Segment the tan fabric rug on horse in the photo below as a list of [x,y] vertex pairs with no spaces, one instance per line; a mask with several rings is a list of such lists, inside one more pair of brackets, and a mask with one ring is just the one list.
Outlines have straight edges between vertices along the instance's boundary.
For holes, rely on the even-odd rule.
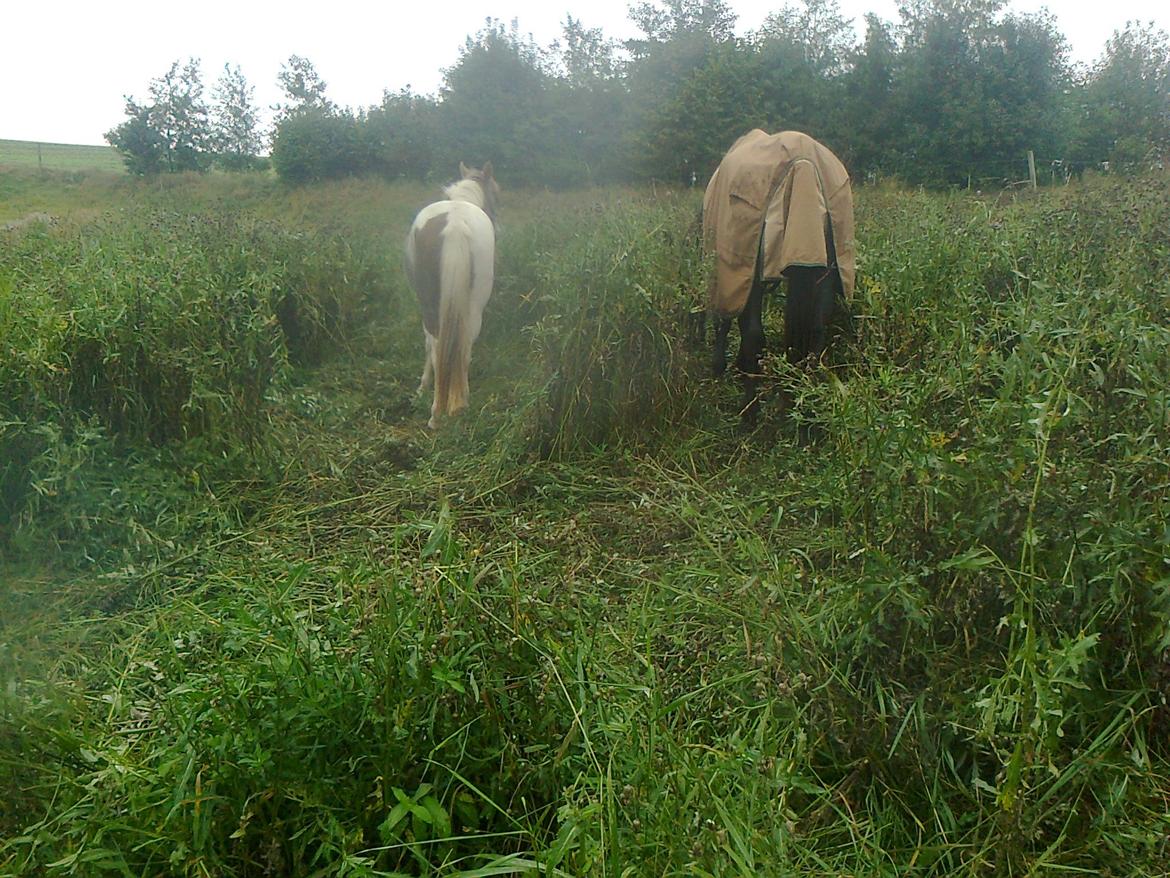
[[856,266],[852,196],[848,171],[829,149],[802,132],[786,131],[771,135],[757,128],[737,140],[725,156],[706,188],[703,207],[704,244],[717,257],[710,293],[710,307],[720,315],[735,315],[744,309],[750,290],[758,256],[762,257],[760,272],[762,280],[778,280],[789,265],[830,267],[831,261],[827,231],[831,230],[837,265],[846,301],[852,298]]

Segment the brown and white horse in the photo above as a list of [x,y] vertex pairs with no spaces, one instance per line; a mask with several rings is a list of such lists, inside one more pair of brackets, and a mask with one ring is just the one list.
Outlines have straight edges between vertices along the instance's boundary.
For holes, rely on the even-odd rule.
[[466,407],[468,399],[468,374],[472,347],[480,331],[483,311],[492,292],[494,273],[495,227],[499,187],[494,179],[490,161],[480,171],[460,163],[460,180],[444,188],[445,199],[428,205],[417,214],[405,243],[405,270],[419,300],[425,332],[426,358],[418,392],[422,395],[433,378],[434,394],[428,427],[435,429],[441,416],[454,415]]

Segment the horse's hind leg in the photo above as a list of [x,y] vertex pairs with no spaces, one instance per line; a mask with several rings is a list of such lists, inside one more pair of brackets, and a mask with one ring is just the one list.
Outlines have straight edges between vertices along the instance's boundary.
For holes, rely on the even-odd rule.
[[753,281],[746,306],[738,318],[741,339],[737,362],[737,366],[743,377],[743,400],[741,413],[746,423],[754,423],[757,411],[758,379],[760,372],[760,361],[766,345],[766,337],[762,320],[764,285],[758,278]]
[[820,276],[813,292],[815,298],[814,305],[814,322],[811,340],[810,353],[820,361],[827,347],[828,337],[828,327],[835,309],[837,284],[834,271]]
[[[426,354],[424,367],[417,393],[422,396],[430,385],[435,384],[437,340],[429,332],[425,332],[425,340]],[[432,430],[437,429],[441,413],[439,407],[438,389],[436,385],[430,408],[430,417],[426,426]]]
[[434,340],[429,332],[425,332],[425,359],[423,372],[417,390],[417,395],[422,396],[433,381],[434,368],[433,358]]

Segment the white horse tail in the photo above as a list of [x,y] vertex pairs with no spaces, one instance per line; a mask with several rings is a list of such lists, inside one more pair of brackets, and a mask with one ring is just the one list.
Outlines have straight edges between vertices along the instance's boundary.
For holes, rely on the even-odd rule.
[[473,339],[469,322],[473,276],[471,229],[465,219],[452,211],[443,234],[440,262],[439,332],[434,356],[435,394],[431,417],[456,414],[467,406],[468,399],[468,373]]

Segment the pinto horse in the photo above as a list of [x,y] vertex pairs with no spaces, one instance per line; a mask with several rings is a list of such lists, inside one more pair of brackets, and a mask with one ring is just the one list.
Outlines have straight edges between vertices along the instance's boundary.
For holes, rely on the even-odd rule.
[[827,325],[839,300],[851,299],[855,270],[852,199],[848,173],[833,153],[808,135],[791,131],[770,135],[757,129],[740,138],[727,153],[707,186],[703,208],[704,246],[716,256],[708,305],[715,315],[714,371],[717,376],[725,370],[727,338],[733,315],[738,317],[741,343],[735,365],[744,377],[743,415],[749,422],[755,415],[761,359],[766,343],[763,322],[763,301],[766,293],[788,280],[785,308],[785,351],[789,362],[798,362],[810,356],[820,357],[825,349]]
[[430,204],[417,214],[405,243],[405,270],[419,300],[425,336],[425,363],[417,393],[423,395],[433,378],[434,392],[428,428],[436,429],[441,416],[454,415],[466,407],[468,399],[468,376],[472,347],[481,329],[483,311],[492,292],[494,273],[495,230],[499,190],[489,161],[480,171],[460,163],[460,180],[444,188],[445,199]]

